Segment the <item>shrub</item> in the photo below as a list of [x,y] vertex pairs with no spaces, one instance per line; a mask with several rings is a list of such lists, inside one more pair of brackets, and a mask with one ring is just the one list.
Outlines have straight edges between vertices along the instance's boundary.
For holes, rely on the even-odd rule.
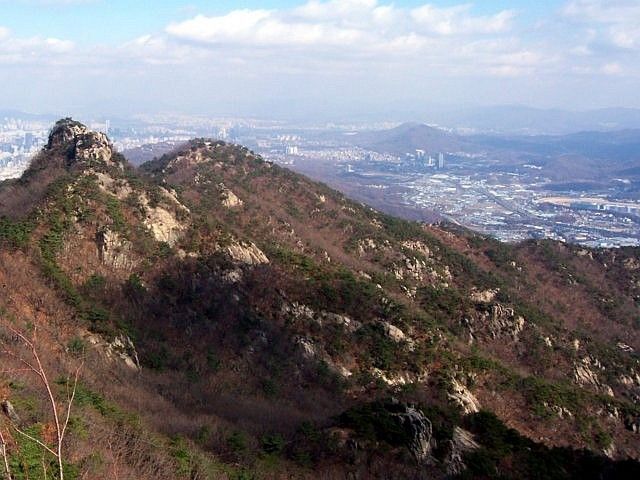
[[116,197],[109,196],[106,201],[106,205],[107,213],[111,219],[112,225],[112,229],[117,232],[125,233],[126,229],[126,222],[120,203]]
[[270,454],[278,454],[282,453],[286,445],[285,439],[280,434],[277,433],[273,434],[267,434],[261,437],[261,446],[264,452]]
[[103,291],[106,285],[106,279],[104,276],[97,274],[93,274],[86,280],[83,286],[84,289],[87,293],[92,294],[97,293]]
[[79,356],[83,354],[86,350],[86,343],[82,338],[78,337],[73,337],[68,343],[67,347],[70,353],[75,356]]
[[227,445],[234,453],[238,454],[243,452],[247,450],[247,440],[246,435],[242,432],[236,431],[231,434],[227,439]]
[[24,248],[28,243],[33,226],[31,223],[24,221],[13,221],[5,217],[0,217],[0,245],[5,244],[9,245],[12,248]]

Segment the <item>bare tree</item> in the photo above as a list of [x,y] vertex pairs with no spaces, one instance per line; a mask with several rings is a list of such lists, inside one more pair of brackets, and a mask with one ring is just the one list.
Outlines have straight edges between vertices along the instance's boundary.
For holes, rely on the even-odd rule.
[[7,455],[7,450],[5,438],[1,428],[0,429],[0,455],[2,456],[4,471],[4,476],[5,480],[12,480],[12,477],[10,468]]
[[[17,433],[36,443],[56,458],[58,469],[59,479],[64,480],[64,466],[63,445],[70,418],[78,383],[79,375],[83,364],[81,362],[72,375],[67,378],[66,385],[66,399],[58,401],[54,392],[46,371],[42,363],[38,346],[37,327],[33,327],[31,338],[10,325],[6,325],[16,343],[21,343],[28,352],[28,356],[23,355],[13,348],[6,348],[1,352],[19,362],[24,368],[1,372],[1,373],[22,372],[28,372],[34,374],[46,392],[47,401],[50,407],[53,418],[56,435],[56,440],[53,448],[37,438],[25,432],[14,421],[12,427]],[[5,452],[4,441],[2,439],[3,453]],[[5,455],[5,467],[8,468]],[[11,476],[7,473],[9,480]]]

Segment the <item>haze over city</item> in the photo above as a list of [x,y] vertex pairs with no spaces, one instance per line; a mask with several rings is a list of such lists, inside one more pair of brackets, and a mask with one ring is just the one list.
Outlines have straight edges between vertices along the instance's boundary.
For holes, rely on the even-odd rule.
[[101,115],[168,112],[260,116],[272,118],[307,118],[428,119],[429,113],[464,107],[513,104],[542,108],[581,110],[608,107],[640,107],[637,85],[640,74],[640,3],[635,0],[447,1],[368,0],[290,1],[198,1],[4,0],[0,2],[0,105],[5,108],[38,113]]

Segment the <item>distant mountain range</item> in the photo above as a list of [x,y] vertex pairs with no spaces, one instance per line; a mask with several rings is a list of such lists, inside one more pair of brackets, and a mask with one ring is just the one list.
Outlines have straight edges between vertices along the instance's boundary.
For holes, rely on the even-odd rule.
[[[609,131],[629,129],[640,129],[640,108],[608,108],[580,111],[571,111],[559,109],[542,109],[523,106],[490,106],[488,107],[456,108],[440,107],[413,109],[404,109],[392,112],[371,114],[369,120],[383,120],[409,118],[419,119],[423,123],[439,125],[445,128],[467,134],[549,135],[562,135],[585,131]],[[54,116],[50,114],[37,114],[27,113],[14,109],[0,109],[0,118],[9,117],[26,119],[53,120]],[[326,121],[330,119],[310,119],[307,114],[303,120],[294,121],[296,124]],[[96,112],[95,116],[103,116],[106,112]],[[354,119],[344,118],[343,121],[350,121]],[[118,122],[127,122],[124,118]],[[368,117],[363,114],[363,119]]]
[[448,110],[424,116],[430,121],[444,126],[459,129],[466,129],[479,133],[496,133],[538,135],[547,134],[567,134],[582,131],[605,131],[640,128],[640,109],[628,108],[611,108],[583,111],[571,111],[556,109],[541,109],[519,106],[494,106],[452,110]]
[[636,176],[640,166],[640,129],[630,129],[610,132],[588,131],[564,135],[498,135],[494,134],[472,135],[461,135],[422,124],[414,123],[406,123],[389,130],[364,132],[343,136],[345,143],[379,152],[402,156],[406,153],[413,153],[417,149],[425,150],[429,154],[440,152],[461,152],[489,157],[496,163],[504,162],[513,165],[528,163],[532,162],[542,167],[548,176],[563,179],[602,180],[619,176]]

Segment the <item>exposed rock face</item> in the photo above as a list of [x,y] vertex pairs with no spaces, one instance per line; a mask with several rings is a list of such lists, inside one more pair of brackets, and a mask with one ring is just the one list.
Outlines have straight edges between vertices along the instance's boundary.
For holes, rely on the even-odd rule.
[[621,384],[628,388],[633,389],[640,389],[640,374],[632,368],[631,371],[626,375],[624,374],[620,375],[618,379]]
[[387,406],[391,413],[391,417],[401,428],[408,439],[408,444],[407,446],[418,462],[423,463],[427,463],[431,461],[432,441],[432,425],[429,419],[425,417],[423,413],[411,405],[397,403],[393,403]]
[[235,242],[227,247],[227,252],[232,259],[238,262],[250,265],[268,264],[269,260],[265,254],[253,243],[240,241],[241,242]]
[[106,342],[100,335],[90,334],[86,338],[89,343],[94,346],[100,348],[108,360],[117,360],[121,361],[129,368],[136,371],[140,370],[141,368],[137,352],[131,339],[125,335],[121,335],[117,337],[111,342]]
[[297,346],[303,359],[308,362],[315,361],[324,362],[329,369],[335,374],[346,378],[351,377],[353,373],[343,365],[336,362],[329,356],[325,350],[310,338],[299,336],[294,339],[295,343]]
[[76,143],[76,156],[79,160],[90,161],[101,161],[106,163],[110,163],[112,155],[112,148],[105,134],[97,132],[88,132],[81,136]]
[[308,306],[297,302],[289,303],[285,302],[281,308],[281,313],[294,321],[310,321],[322,328],[328,325],[336,325],[342,327],[347,331],[353,333],[361,326],[360,322],[354,320],[347,316],[325,311],[316,312]]
[[453,378],[451,382],[451,388],[448,394],[449,399],[461,407],[462,411],[466,414],[479,412],[481,407],[480,403],[469,389],[455,378]]
[[307,338],[300,337],[296,339],[296,343],[300,348],[303,358],[307,360],[313,360],[318,356],[318,352],[315,345],[313,341]]
[[640,269],[640,262],[638,259],[634,258],[629,258],[624,261],[624,268],[627,270],[631,271],[635,271]]
[[431,251],[424,243],[420,241],[415,241],[409,240],[403,242],[402,245],[403,247],[417,252],[423,255],[428,258],[431,256]]
[[147,208],[147,214],[144,223],[150,230],[155,239],[160,242],[165,242],[172,246],[176,244],[186,229],[186,225],[176,219],[175,215],[160,206],[152,208]]
[[212,155],[215,150],[225,145],[223,142],[204,141],[200,141],[186,152],[178,156],[169,162],[165,170],[170,170],[178,168],[186,168],[201,164],[212,160]]
[[628,345],[623,342],[619,342],[618,341],[617,346],[621,351],[628,353],[632,353],[634,352],[634,348]]
[[640,434],[640,417],[636,416],[632,416],[630,415],[625,418],[624,423],[626,429],[636,434]]
[[491,290],[479,291],[473,291],[470,295],[470,300],[476,303],[487,304],[493,302],[498,292],[498,289],[489,289]]
[[559,405],[549,403],[545,401],[543,405],[546,409],[555,414],[559,419],[568,418],[574,418],[574,415],[572,411],[566,407]]
[[601,382],[597,373],[594,369],[604,370],[604,368],[598,360],[587,356],[582,359],[581,361],[574,364],[574,382],[581,386],[590,385],[595,387],[607,395],[612,397],[615,396],[611,387]]
[[113,195],[120,200],[125,200],[134,191],[128,181],[124,179],[115,179],[108,175],[102,172],[96,172],[91,169],[84,172],[87,175],[95,175],[99,187],[102,191]]
[[521,316],[516,316],[513,308],[509,308],[505,307],[500,304],[496,304],[492,306],[490,331],[494,338],[498,337],[505,334],[511,336],[514,340],[518,340],[519,334],[523,331],[525,324],[525,319]]
[[394,387],[398,387],[406,385],[415,384],[425,382],[429,375],[425,372],[417,374],[412,372],[403,371],[399,372],[386,372],[378,368],[373,368],[370,373],[374,377],[380,380],[389,386]]
[[386,335],[392,340],[397,343],[399,343],[407,340],[406,334],[399,328],[387,322],[382,322],[383,327]]
[[474,440],[474,436],[469,432],[457,426],[454,429],[452,438],[448,443],[449,450],[444,461],[446,468],[446,473],[453,476],[461,474],[466,468],[463,458],[465,453],[478,449],[481,446]]
[[[516,315],[514,309],[497,303],[492,305],[489,311],[485,310],[470,318],[465,318],[463,322],[470,332],[472,338],[479,332],[485,332],[494,339],[506,337],[510,337],[514,341],[518,341],[520,333],[524,330],[526,323],[524,317]],[[491,297],[492,292],[478,292],[478,296],[479,300]],[[484,303],[482,300],[475,303]]]
[[402,263],[393,265],[393,273],[397,280],[412,280],[421,283],[427,282],[432,283],[439,282],[444,288],[448,287],[448,282],[452,280],[452,276],[447,265],[443,266],[439,272],[433,265],[432,259],[425,260],[415,257],[404,257]]
[[13,424],[18,425],[20,424],[21,420],[15,409],[12,404],[9,400],[4,400],[1,404],[2,411]]
[[366,238],[366,239],[358,241],[358,250],[359,254],[361,257],[365,255],[367,251],[375,251],[378,247],[376,243],[373,239],[369,238]]
[[219,186],[221,193],[220,192],[221,197],[222,205],[228,208],[233,208],[240,207],[245,203],[241,199],[236,196],[230,189],[226,188],[222,182]]
[[235,268],[224,273],[223,275],[223,279],[228,283],[235,284],[235,283],[239,283],[242,279],[242,270],[238,268]]
[[89,162],[96,162],[111,166],[117,166],[124,169],[123,164],[113,161],[113,149],[106,135],[102,133],[91,131],[85,126],[78,122],[69,119],[65,119],[57,122],[51,131],[46,149],[66,148],[70,164],[80,161]]
[[407,257],[404,260],[404,266],[395,267],[394,274],[398,280],[411,279],[421,282],[424,281],[428,274],[427,265],[425,261],[414,257],[411,258]]
[[307,319],[314,319],[315,314],[314,310],[306,305],[296,302],[291,303],[293,304],[284,303],[281,310],[283,314],[291,316],[294,320]]
[[131,269],[133,266],[132,253],[132,243],[121,237],[119,233],[111,231],[107,228],[102,228],[96,235],[96,241],[99,259],[102,263],[110,266],[116,269]]
[[57,121],[50,133],[46,148],[51,149],[65,145],[75,140],[75,138],[88,132],[88,129],[84,125],[69,118]]
[[160,242],[165,242],[172,246],[176,244],[188,227],[187,222],[179,220],[173,210],[180,212],[185,216],[190,213],[188,209],[178,201],[174,193],[170,192],[164,188],[160,188],[163,199],[170,208],[160,205],[152,206],[146,195],[140,195],[139,199],[141,205],[145,212],[144,225],[149,229],[156,240]]

